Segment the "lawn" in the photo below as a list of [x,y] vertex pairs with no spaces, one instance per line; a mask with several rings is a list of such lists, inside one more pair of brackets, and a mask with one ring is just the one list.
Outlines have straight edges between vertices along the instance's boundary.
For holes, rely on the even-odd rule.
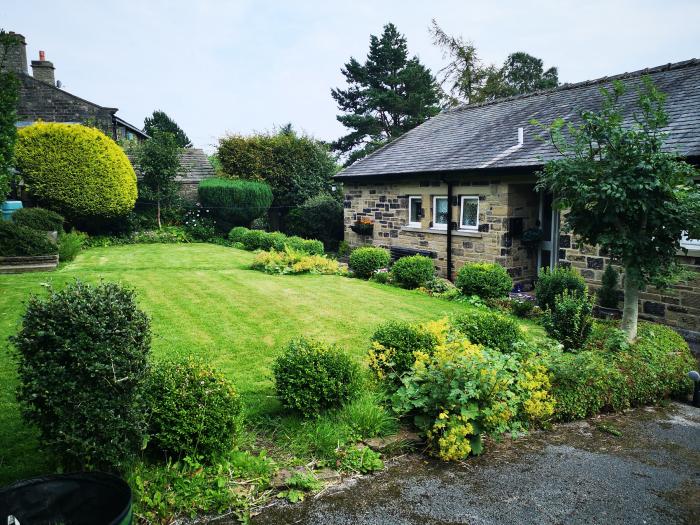
[[[257,417],[275,413],[279,408],[274,396],[270,365],[287,341],[301,335],[320,338],[338,344],[359,361],[366,355],[369,336],[380,322],[392,319],[415,321],[440,318],[468,307],[433,298],[420,293],[338,276],[272,276],[248,269],[254,254],[240,250],[206,244],[154,244],[91,249],[55,272],[0,276],[0,339],[4,341],[17,330],[24,302],[31,293],[43,293],[47,282],[59,287],[75,278],[97,283],[100,279],[125,283],[137,290],[141,307],[152,317],[154,357],[192,354],[204,357],[232,379],[243,396],[253,422]],[[46,461],[37,450],[35,432],[23,425],[13,396],[17,382],[15,368],[8,347],[0,355],[0,485],[47,471]]]

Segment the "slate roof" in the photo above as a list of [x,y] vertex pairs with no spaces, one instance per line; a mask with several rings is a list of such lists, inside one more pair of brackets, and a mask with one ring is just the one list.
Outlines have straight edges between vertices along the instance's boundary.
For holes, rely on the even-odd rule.
[[198,182],[206,178],[215,176],[215,171],[203,149],[188,148],[183,150],[180,156],[180,164],[184,170],[184,174],[176,179],[181,182]]
[[[363,159],[356,162],[339,173],[336,178],[341,179],[432,172],[439,173],[497,168],[523,168],[540,166],[545,161],[557,157],[558,153],[549,143],[538,140],[541,130],[529,123],[534,118],[547,125],[559,117],[576,122],[578,113],[583,109],[594,110],[600,107],[602,97],[599,90],[603,86],[610,86],[613,80],[622,80],[629,88],[621,100],[627,121],[637,109],[637,92],[635,88],[641,84],[642,75],[648,74],[659,89],[666,94],[666,109],[669,115],[667,147],[683,156],[700,156],[700,59],[686,61],[575,84],[566,84],[550,90],[480,104],[466,105],[444,111]],[[518,147],[518,127],[524,128],[523,145]]]

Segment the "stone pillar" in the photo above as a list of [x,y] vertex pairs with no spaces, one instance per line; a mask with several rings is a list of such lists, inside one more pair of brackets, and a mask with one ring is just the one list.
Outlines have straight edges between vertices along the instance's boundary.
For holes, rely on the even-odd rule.
[[8,34],[10,42],[5,45],[0,45],[0,62],[1,70],[16,73],[21,73],[28,74],[25,36],[10,31]]
[[55,85],[54,67],[51,61],[45,60],[44,52],[40,51],[39,60],[32,60],[31,65],[33,73],[33,77],[36,79],[51,85]]

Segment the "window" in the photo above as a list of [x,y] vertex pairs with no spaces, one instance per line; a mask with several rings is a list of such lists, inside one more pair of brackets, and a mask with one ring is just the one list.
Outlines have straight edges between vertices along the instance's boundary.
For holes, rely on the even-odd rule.
[[479,196],[461,196],[460,219],[460,229],[473,230],[478,230],[479,203]]
[[688,238],[687,232],[683,232],[680,244],[684,248],[697,250],[700,249],[700,239],[692,239]]
[[409,196],[409,217],[408,226],[421,228],[422,210],[422,198],[419,196]]
[[447,230],[448,224],[448,198],[445,196],[435,196],[433,199],[433,228],[436,229]]

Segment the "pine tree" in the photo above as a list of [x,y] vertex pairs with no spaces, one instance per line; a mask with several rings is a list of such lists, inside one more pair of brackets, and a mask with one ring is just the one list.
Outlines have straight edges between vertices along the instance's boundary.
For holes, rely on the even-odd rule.
[[429,69],[422,65],[417,57],[409,58],[406,38],[390,23],[384,26],[382,37],[370,35],[370,48],[364,65],[352,57],[342,70],[348,84],[348,89],[332,89],[332,95],[343,114],[337,116],[337,120],[352,131],[335,141],[332,146],[334,150],[348,155],[347,165],[368,154],[387,142],[394,139],[438,113],[439,89]]
[[160,110],[154,110],[152,117],[146,117],[144,121],[144,131],[151,136],[158,130],[162,132],[174,134],[177,145],[183,148],[192,148],[192,143],[185,133],[174,120],[169,117],[166,113]]

